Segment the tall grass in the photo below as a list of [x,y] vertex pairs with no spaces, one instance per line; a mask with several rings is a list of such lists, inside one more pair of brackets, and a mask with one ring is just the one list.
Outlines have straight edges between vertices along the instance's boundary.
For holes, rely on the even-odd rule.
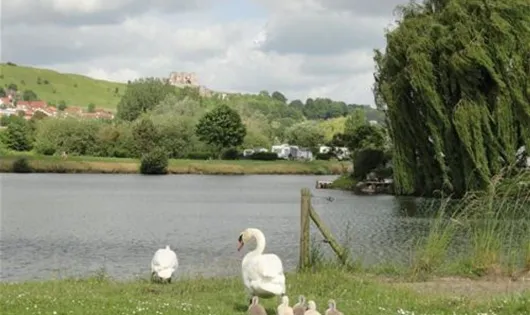
[[[523,184],[529,177],[527,173],[520,173],[508,181],[501,176],[493,177],[488,191],[470,192],[460,200],[444,199],[431,225],[428,235],[419,242],[416,248],[411,270],[414,275],[422,275],[439,272],[450,272],[477,276],[514,274],[528,271],[530,264],[530,231],[529,227],[530,207],[530,191]],[[462,246],[455,247],[455,242]]]
[[[446,197],[433,201],[430,206],[432,219],[427,232],[423,237],[410,240],[413,245],[409,263],[403,266],[398,261],[381,261],[379,265],[369,267],[370,271],[376,272],[405,274],[416,279],[424,279],[429,276],[456,275],[473,277],[490,276],[507,276],[516,277],[526,274],[530,269],[530,186],[524,183],[530,183],[530,172],[526,171],[510,177],[497,176],[491,179],[491,184],[488,191],[470,192],[460,199]],[[341,263],[336,259],[327,257],[322,254],[322,242],[312,242],[312,257],[319,257],[314,261],[319,266],[328,268],[334,264],[337,268]],[[359,261],[349,259],[345,267],[358,271],[361,265]],[[346,241],[341,245],[350,249],[351,238],[343,237]],[[352,234],[346,231],[346,235]]]

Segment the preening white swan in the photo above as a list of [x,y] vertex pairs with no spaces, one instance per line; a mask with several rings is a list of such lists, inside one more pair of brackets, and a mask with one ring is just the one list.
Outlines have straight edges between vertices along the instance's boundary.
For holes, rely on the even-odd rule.
[[274,254],[263,254],[266,242],[264,234],[259,229],[253,228],[247,228],[239,234],[237,250],[240,251],[244,244],[254,238],[257,244],[255,249],[247,253],[242,260],[242,277],[246,290],[250,297],[250,304],[252,301],[252,297],[257,296],[263,298],[270,298],[274,296],[283,296],[285,293],[285,277],[282,262],[278,256]]
[[171,282],[171,278],[173,273],[178,267],[178,261],[176,253],[170,249],[169,245],[166,245],[166,247],[157,250],[154,255],[151,262],[151,267],[152,277],[157,280],[167,281],[169,283]]

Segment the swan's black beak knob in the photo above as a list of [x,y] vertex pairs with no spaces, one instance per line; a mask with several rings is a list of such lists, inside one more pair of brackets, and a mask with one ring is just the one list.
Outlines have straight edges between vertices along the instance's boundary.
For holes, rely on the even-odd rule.
[[237,249],[239,252],[244,245],[243,238],[243,237],[241,234],[238,239],[238,245]]

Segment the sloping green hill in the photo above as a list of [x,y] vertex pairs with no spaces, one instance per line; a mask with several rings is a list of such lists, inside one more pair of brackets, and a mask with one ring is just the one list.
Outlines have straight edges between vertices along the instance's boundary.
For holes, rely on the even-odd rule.
[[126,84],[94,79],[83,75],[60,73],[52,70],[5,64],[0,64],[0,86],[5,88],[11,84],[16,84],[18,91],[30,90],[34,91],[40,99],[44,100],[49,103],[56,104],[61,101],[65,101],[68,106],[74,106],[84,108],[91,103],[95,104],[97,108],[115,109],[126,87]]

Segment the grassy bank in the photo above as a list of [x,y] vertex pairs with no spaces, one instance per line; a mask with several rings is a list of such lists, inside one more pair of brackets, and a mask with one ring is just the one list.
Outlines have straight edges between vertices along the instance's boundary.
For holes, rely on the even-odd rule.
[[[209,314],[223,315],[246,314],[246,298],[240,278],[222,278],[180,280],[168,285],[152,284],[145,280],[126,282],[118,282],[99,277],[80,280],[63,280],[9,284],[0,284],[0,307],[3,315],[48,314],[63,314],[104,315],[123,314],[181,314],[200,315]],[[425,290],[420,293],[414,285],[380,280],[357,275],[338,270],[327,270],[314,273],[290,274],[287,278],[288,294],[293,301],[300,293],[315,301],[320,312],[324,315],[327,300],[333,298],[337,301],[338,307],[345,314],[381,315],[386,314],[449,314],[453,315],[476,314],[517,315],[530,313],[530,293],[521,293],[519,289],[507,294],[497,295],[482,294],[470,295],[453,294],[448,290],[441,291]],[[277,300],[261,300],[269,314],[276,314]]]
[[350,173],[346,173],[348,174],[342,174],[340,177],[333,181],[330,188],[335,189],[345,190],[349,190],[352,191],[357,183],[352,177]]
[[[169,174],[200,174],[223,175],[266,174],[305,174],[310,175],[341,174],[348,170],[349,164],[345,162],[331,161],[313,161],[309,162],[287,161],[264,161],[242,160],[227,161],[221,160],[169,160]],[[70,156],[65,160],[57,156],[43,156],[24,153],[11,154],[0,157],[0,172],[13,172],[13,164],[19,157],[27,157],[32,172],[41,173],[113,173],[132,174],[139,173],[139,160],[135,159],[80,157]]]
[[38,98],[50,103],[56,104],[61,101],[65,101],[68,106],[73,106],[85,108],[91,103],[95,104],[97,108],[115,109],[120,99],[126,88],[126,84],[101,80],[97,80],[86,76],[76,74],[60,73],[52,70],[35,68],[24,66],[13,66],[5,64],[0,64],[0,86],[7,86],[15,83],[20,91],[31,90],[37,94]]

